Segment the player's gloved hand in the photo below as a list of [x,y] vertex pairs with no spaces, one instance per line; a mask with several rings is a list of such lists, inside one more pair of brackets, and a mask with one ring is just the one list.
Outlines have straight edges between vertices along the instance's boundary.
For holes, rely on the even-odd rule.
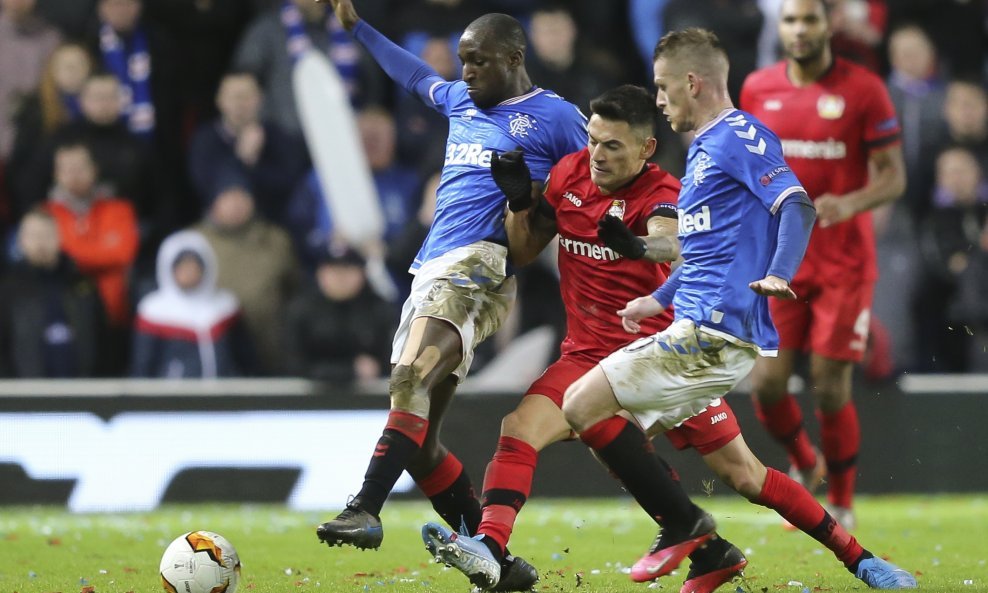
[[519,148],[500,154],[492,151],[490,166],[491,174],[498,188],[504,193],[508,200],[508,207],[513,213],[528,209],[533,204],[532,193],[532,184],[530,172],[525,162],[522,150]]
[[645,255],[646,249],[645,241],[639,237],[620,219],[612,215],[608,214],[598,221],[598,236],[605,244],[616,252],[627,258],[635,260],[640,259]]

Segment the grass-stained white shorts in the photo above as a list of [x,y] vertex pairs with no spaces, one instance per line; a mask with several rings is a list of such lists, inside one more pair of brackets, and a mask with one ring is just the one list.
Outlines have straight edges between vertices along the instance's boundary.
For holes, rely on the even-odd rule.
[[461,364],[453,371],[461,382],[466,376],[472,362],[475,348],[498,329],[509,313],[516,297],[516,282],[514,276],[507,277],[507,247],[491,242],[481,241],[454,249],[424,263],[418,270],[412,283],[410,295],[403,305],[400,324],[394,338],[391,362],[397,364],[408,338],[412,321],[419,317],[431,317],[444,320],[453,325],[460,334],[463,352]]
[[758,355],[755,349],[738,345],[704,331],[689,320],[678,320],[661,332],[638,340],[611,354],[599,363],[618,401],[622,407],[634,415],[641,425],[647,429],[658,423],[663,428],[670,429],[702,411],[715,400],[725,395],[750,372]]

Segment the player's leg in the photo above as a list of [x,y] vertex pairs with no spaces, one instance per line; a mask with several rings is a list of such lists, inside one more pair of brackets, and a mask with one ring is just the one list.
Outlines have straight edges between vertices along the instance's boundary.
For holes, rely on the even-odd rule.
[[653,572],[635,580],[649,580],[663,576],[674,570],[685,557],[714,536],[716,525],[712,517],[691,501],[677,480],[673,479],[664,461],[656,455],[647,436],[638,426],[618,414],[623,408],[616,398],[607,377],[601,367],[597,365],[568,389],[564,400],[563,411],[570,426],[580,434],[580,438],[621,482],[648,515],[663,528],[648,554],[655,560],[650,565]]
[[503,419],[500,437],[494,455],[486,471],[483,490],[483,518],[478,532],[493,543],[498,554],[503,555],[517,516],[530,493],[539,451],[551,444],[570,437],[571,431],[558,404],[548,397],[538,394],[525,395],[517,408]]
[[857,459],[860,447],[860,429],[856,407],[852,399],[852,382],[853,362],[829,359],[815,354],[811,356],[810,372],[811,384],[817,407],[821,433],[821,444],[827,467],[827,493],[832,512],[846,529],[854,529],[856,525],[852,509],[857,470]]
[[753,503],[773,509],[793,525],[818,541],[833,552],[849,571],[874,588],[879,583],[889,583],[893,585],[877,588],[910,588],[916,586],[915,581],[910,574],[878,558],[860,545],[857,540],[828,513],[806,489],[781,472],[765,466],[755,457],[740,434],[727,444],[703,456],[705,463],[727,484]]
[[828,498],[831,512],[848,529],[855,527],[852,505],[857,471],[857,457],[860,445],[860,430],[856,408],[852,400],[852,379],[853,365],[861,360],[867,343],[873,287],[872,283],[850,283],[845,285],[825,286],[813,307],[813,324],[811,331],[810,387],[814,396],[821,428],[821,444],[827,466]]
[[481,511],[472,481],[458,458],[441,443],[440,436],[442,421],[455,393],[457,379],[455,375],[450,375],[433,388],[430,395],[429,427],[424,442],[418,453],[410,460],[407,470],[423,493],[430,501],[434,509],[453,530],[474,533],[480,523]]
[[330,545],[350,544],[360,548],[378,548],[383,538],[383,531],[378,517],[385,501],[401,474],[423,445],[429,428],[430,392],[460,364],[462,353],[461,337],[457,329],[445,320],[417,316],[411,322],[407,338],[397,363],[392,370],[389,385],[391,408],[387,422],[369,463],[361,489],[338,517],[319,526],[317,533],[320,539]]
[[[553,364],[529,389],[517,408],[504,418],[497,448],[485,475],[483,519],[474,539],[482,543],[493,558],[501,563],[500,575],[474,573],[479,568],[483,571],[494,563],[471,562],[475,541],[454,538],[437,526],[427,524],[423,530],[426,545],[430,552],[458,569],[463,569],[470,579],[487,584],[494,582],[493,591],[527,591],[538,581],[538,573],[532,566],[507,552],[507,543],[518,513],[530,493],[538,451],[552,443],[570,436],[571,430],[560,409],[564,389],[591,365],[564,359]],[[478,553],[485,556],[483,548]]]
[[760,357],[751,374],[752,394],[756,415],[771,436],[785,448],[790,460],[790,475],[805,485],[812,492],[822,482],[825,472],[825,465],[821,455],[813,446],[803,425],[803,414],[794,396],[788,392],[788,383],[798,356],[805,350],[815,311],[813,304],[817,298],[817,287],[802,280],[793,283],[793,290],[801,297],[796,300],[769,299],[771,317],[779,333],[780,349],[778,356],[772,358]]

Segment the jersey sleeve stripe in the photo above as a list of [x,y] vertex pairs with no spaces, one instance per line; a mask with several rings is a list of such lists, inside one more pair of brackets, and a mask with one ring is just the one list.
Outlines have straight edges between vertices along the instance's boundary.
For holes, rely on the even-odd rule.
[[437,81],[430,87],[428,92],[430,100],[431,100],[435,106],[437,104],[434,93],[436,87],[444,83],[441,81]]
[[864,142],[865,147],[870,150],[885,147],[897,143],[901,141],[901,132]]
[[801,186],[792,186],[781,192],[774,202],[770,210],[773,215],[776,214],[783,201],[790,196],[797,193],[806,193],[806,190]]

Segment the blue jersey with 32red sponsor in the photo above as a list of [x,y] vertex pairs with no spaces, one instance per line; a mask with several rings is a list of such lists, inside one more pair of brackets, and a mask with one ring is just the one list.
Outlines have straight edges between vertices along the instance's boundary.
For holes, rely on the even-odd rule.
[[506,243],[506,233],[503,225],[505,197],[497,187],[490,173],[491,154],[522,148],[533,180],[543,181],[555,163],[565,155],[578,151],[587,144],[586,118],[576,106],[550,91],[535,87],[526,94],[506,100],[488,109],[479,109],[469,97],[465,82],[436,82],[429,90],[430,105],[449,118],[449,133],[437,199],[435,218],[428,235],[412,265],[413,272],[425,262],[455,248],[482,240],[489,240]]

